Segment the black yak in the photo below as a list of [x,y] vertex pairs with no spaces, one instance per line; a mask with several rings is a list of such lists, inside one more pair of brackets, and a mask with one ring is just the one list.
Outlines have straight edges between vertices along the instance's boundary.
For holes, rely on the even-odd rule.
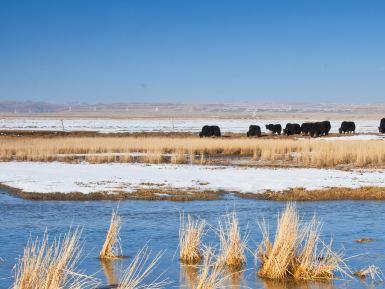
[[277,134],[280,135],[282,131],[282,128],[280,124],[269,124],[265,126],[267,130],[271,131],[273,134]]
[[256,125],[250,125],[249,127],[249,131],[247,133],[247,137],[255,136],[260,137],[261,135],[261,130],[260,126]]
[[312,137],[318,137],[324,135],[328,135],[330,131],[331,127],[331,125],[329,121],[323,121],[321,122],[307,123],[303,123],[301,126],[301,133],[304,135],[309,135]]
[[348,121],[344,121],[341,123],[341,127],[339,128],[339,132],[340,134],[344,133],[355,133],[356,126],[354,122]]
[[301,133],[304,135],[306,135],[310,134],[310,127],[311,127],[313,123],[303,123],[300,128],[301,129]]
[[201,132],[199,134],[200,137],[211,137],[216,136],[214,137],[219,137],[221,136],[221,132],[219,126],[213,125],[215,126],[211,126],[205,125],[204,127],[203,125]]
[[385,133],[385,118],[381,119],[381,120],[379,128],[379,132],[381,133]]
[[321,135],[328,135],[331,129],[331,125],[330,121],[323,121],[321,122],[320,123]]
[[301,132],[301,126],[299,124],[293,123],[287,123],[285,129],[283,130],[283,134],[288,136],[291,135],[300,134]]

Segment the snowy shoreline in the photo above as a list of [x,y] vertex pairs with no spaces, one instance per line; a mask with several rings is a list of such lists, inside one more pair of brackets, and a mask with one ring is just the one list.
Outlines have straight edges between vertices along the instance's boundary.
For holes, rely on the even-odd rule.
[[119,192],[130,193],[142,188],[173,188],[187,191],[191,189],[201,191],[211,190],[258,194],[269,190],[277,192],[296,188],[303,188],[308,190],[325,189],[333,187],[356,188],[371,186],[376,187],[385,187],[385,170],[361,170],[343,171],[331,169],[289,168],[246,168],[217,166],[179,165],[164,164],[158,165],[109,163],[110,164],[92,164],[86,163],[74,164],[54,162],[50,163],[18,162],[2,162],[0,166],[0,183],[27,193],[59,193],[66,194],[75,192],[85,194],[104,192],[113,194]]
[[[64,126],[64,131],[88,131],[104,133],[141,132],[187,132],[196,133],[200,131],[203,125],[210,124],[219,125],[223,133],[246,133],[250,124],[260,125],[264,133],[265,131],[265,125],[269,123],[280,123],[284,128],[287,123],[299,123],[308,122],[309,119],[208,119],[146,119],[102,119],[98,118],[92,119],[85,119],[77,118],[64,120],[52,118],[47,119],[37,118],[0,118],[0,130],[22,130],[45,131],[62,131]],[[360,119],[354,120],[356,123],[356,133],[378,133],[378,128],[380,120],[369,120]],[[342,120],[331,120],[331,133],[337,133]],[[321,121],[321,119],[314,119],[311,121]]]

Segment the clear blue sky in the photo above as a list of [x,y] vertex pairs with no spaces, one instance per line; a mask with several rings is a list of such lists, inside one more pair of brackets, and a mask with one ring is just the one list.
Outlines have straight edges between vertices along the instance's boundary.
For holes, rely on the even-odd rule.
[[72,101],[99,102],[137,101],[218,102],[238,101],[385,102],[385,1],[324,0],[280,1],[174,0],[123,0],[86,0],[28,0],[0,0],[0,99],[25,100],[40,100],[63,103]]

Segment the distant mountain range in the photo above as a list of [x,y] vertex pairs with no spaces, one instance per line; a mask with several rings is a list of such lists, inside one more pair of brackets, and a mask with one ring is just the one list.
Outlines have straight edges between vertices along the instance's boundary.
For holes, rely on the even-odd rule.
[[61,105],[43,102],[39,102],[27,101],[23,102],[13,101],[0,101],[0,112],[15,113],[49,113],[61,111],[65,109],[65,106]]
[[91,104],[78,103],[66,104],[56,104],[44,102],[24,101],[0,101],[0,114],[9,116],[26,115],[48,116],[53,115],[74,116],[106,116],[129,117],[192,117],[199,116],[228,117],[232,116],[239,117],[256,117],[263,114],[310,114],[314,113],[355,114],[365,115],[376,114],[385,114],[385,103],[379,104],[345,104],[323,103],[244,103],[199,103],[195,104],[183,103],[131,103]]

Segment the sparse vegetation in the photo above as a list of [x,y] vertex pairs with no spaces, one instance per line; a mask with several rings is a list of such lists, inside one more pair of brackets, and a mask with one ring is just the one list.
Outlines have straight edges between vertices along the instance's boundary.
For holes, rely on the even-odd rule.
[[183,137],[174,136],[166,137],[157,136],[147,137],[135,137],[131,136],[121,137],[76,137],[72,136],[51,138],[27,136],[21,138],[8,136],[0,138],[0,161],[57,161],[72,162],[87,161],[92,163],[115,162],[129,163],[133,162],[156,163],[195,163],[199,164],[216,163],[229,164],[229,157],[239,157],[248,159],[250,165],[255,164],[261,166],[316,167],[338,167],[381,168],[385,167],[385,147],[382,140],[356,141],[326,141],[309,139],[297,140],[292,138],[268,139],[249,139],[241,137],[223,138],[214,139],[210,138],[201,139],[193,136]]
[[245,194],[239,193],[238,196],[246,198],[251,198],[265,200],[290,201],[318,201],[341,200],[385,200],[385,187],[369,187],[351,188],[335,187],[333,188],[329,188],[314,190],[307,190],[303,188],[298,188],[282,191],[284,192],[278,192],[268,191],[264,193],[260,194],[253,194],[249,193]]
[[109,228],[107,232],[105,241],[103,245],[102,249],[99,254],[99,258],[102,259],[114,259],[119,258],[122,256],[121,251],[122,253],[120,242],[120,237],[119,235],[121,227],[121,219],[117,212],[118,211],[113,210],[112,214]]
[[239,270],[243,267],[246,262],[246,258],[245,254],[247,239],[247,235],[242,237],[240,230],[239,223],[236,213],[232,212],[231,214],[227,215],[224,222],[219,223],[220,250],[219,257],[220,263],[225,265],[229,267],[230,269]]
[[261,264],[258,275],[265,278],[282,280],[291,278],[297,280],[329,280],[335,278],[336,271],[349,276],[349,272],[344,263],[341,254],[333,252],[331,246],[326,244],[320,240],[320,235],[321,225],[314,217],[309,223],[301,223],[298,212],[294,203],[289,203],[282,214],[278,217],[276,233],[273,242],[270,242],[268,229],[265,223],[261,223],[260,227],[263,235],[263,239],[257,254]]
[[15,267],[15,279],[11,289],[56,289],[60,288],[77,289],[93,288],[96,284],[95,280],[83,274],[77,270],[77,265],[80,260],[81,254],[81,248],[79,243],[81,232],[78,228],[75,232],[70,232],[60,239],[56,239],[50,245],[47,232],[41,241],[37,239],[34,241],[30,240],[24,250],[23,255]]
[[146,283],[146,280],[153,271],[162,255],[162,253],[158,253],[153,259],[150,258],[151,252],[145,247],[137,253],[127,268],[123,272],[118,284],[115,288],[118,289],[159,289],[170,283],[166,280],[159,281],[159,277],[156,277],[153,281]]
[[366,268],[364,268],[354,273],[354,277],[355,276],[361,279],[367,279],[367,278],[373,281],[376,281],[383,282],[384,278],[383,272],[382,272],[380,268],[374,265],[371,265]]
[[297,255],[293,265],[293,271],[292,273],[295,280],[329,280],[334,278],[336,271],[341,271],[340,264],[342,264],[342,253],[337,253],[332,251],[331,244],[327,245],[320,240],[321,223],[314,218],[308,223],[304,224],[302,228],[300,228],[300,234],[302,243],[297,251]]
[[203,255],[203,263],[200,267],[200,271],[198,275],[196,285],[193,289],[216,289],[223,288],[224,281],[226,280],[226,276],[224,275],[224,271],[222,267],[218,261],[214,261],[214,254],[212,248],[206,248]]
[[356,239],[355,242],[358,243],[370,243],[374,241],[374,240],[373,238],[363,237],[365,238]]
[[205,221],[201,220],[195,220],[189,215],[187,215],[187,221],[185,218],[184,213],[182,213],[180,219],[179,239],[180,261],[184,264],[197,264],[201,261],[202,257],[201,252],[201,240],[204,233],[205,225]]

